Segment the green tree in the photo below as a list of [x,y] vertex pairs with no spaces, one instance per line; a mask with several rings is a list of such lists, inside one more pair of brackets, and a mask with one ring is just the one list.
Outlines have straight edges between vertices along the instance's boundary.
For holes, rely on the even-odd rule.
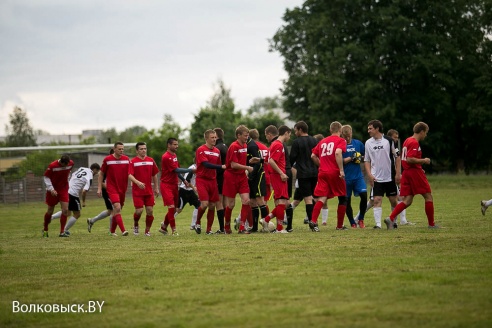
[[181,128],[179,124],[175,122],[172,116],[167,113],[164,117],[164,121],[161,127],[157,130],[153,129],[146,132],[138,138],[138,141],[146,142],[148,151],[148,155],[154,159],[159,167],[160,167],[162,155],[167,151],[167,140],[170,138],[176,138],[179,142],[179,148],[177,154],[179,162],[181,167],[188,167],[193,163],[194,151],[187,139],[187,132],[185,129]]
[[241,119],[242,123],[251,129],[254,128],[258,129],[261,142],[266,143],[267,141],[264,135],[264,130],[267,126],[272,125],[279,126],[284,124],[284,119],[280,116],[283,112],[282,105],[282,100],[279,96],[275,97],[256,98],[251,106],[247,110],[247,115]]
[[7,135],[6,140],[6,147],[21,147],[36,146],[36,140],[34,131],[27,116],[27,112],[16,106],[14,109],[12,114],[9,114],[9,119],[10,125],[5,125]]
[[5,177],[7,180],[24,178],[28,173],[32,173],[36,176],[43,176],[46,169],[51,162],[60,157],[56,150],[43,150],[39,151],[29,152],[24,160],[20,162],[18,166],[10,168],[6,171]]
[[354,137],[366,139],[366,123],[371,119],[380,119],[386,128],[397,128],[403,138],[410,135],[414,123],[421,120],[429,124],[431,132],[423,146],[425,154],[452,168],[469,170],[486,166],[492,157],[485,142],[492,136],[492,112],[489,108],[492,95],[492,53],[491,48],[492,16],[492,0],[457,0],[449,2],[417,1],[334,0],[329,2],[320,0],[306,0],[302,6],[286,11],[284,17],[285,25],[279,29],[271,41],[271,50],[280,52],[284,59],[284,66],[288,74],[283,90],[285,98],[284,109],[296,120],[303,119],[316,130],[326,129],[331,121],[338,120],[354,127]]
[[194,116],[194,121],[191,126],[190,133],[190,142],[193,149],[196,149],[204,143],[204,132],[208,129],[213,129],[220,126],[224,131],[224,140],[227,144],[236,139],[234,135],[237,124],[242,117],[241,112],[236,111],[234,101],[231,96],[231,90],[227,88],[222,80],[218,80],[216,89],[210,100],[208,101],[207,106],[200,109],[197,115]]
[[132,143],[136,141],[136,140],[148,130],[145,127],[136,125],[131,127],[127,128],[121,132],[117,132],[116,128],[111,128],[107,130],[104,130],[98,138],[98,142],[103,143],[113,143],[119,141],[126,143]]

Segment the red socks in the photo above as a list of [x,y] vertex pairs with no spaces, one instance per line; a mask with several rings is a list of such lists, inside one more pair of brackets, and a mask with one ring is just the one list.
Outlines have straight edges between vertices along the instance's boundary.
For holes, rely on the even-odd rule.
[[[312,222],[316,224],[320,213],[323,206],[323,202],[319,201],[317,201],[313,209],[312,216]],[[338,215],[337,213],[337,217],[338,219]]]
[[406,204],[402,202],[401,202],[397,204],[397,205],[393,210],[389,217],[390,217],[391,221],[394,221],[397,215],[398,215],[404,210],[407,208]]
[[434,210],[433,201],[429,201],[425,202],[425,212],[427,216],[429,226],[433,226],[435,225],[434,218]]

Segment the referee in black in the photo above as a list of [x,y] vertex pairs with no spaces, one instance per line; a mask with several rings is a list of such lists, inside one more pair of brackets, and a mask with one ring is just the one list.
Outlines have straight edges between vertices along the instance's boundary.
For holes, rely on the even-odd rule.
[[308,125],[303,121],[298,121],[294,127],[294,131],[297,138],[293,140],[290,156],[290,164],[295,166],[297,171],[296,176],[299,187],[300,199],[304,199],[308,220],[311,221],[314,204],[313,203],[313,194],[317,183],[318,169],[311,158],[312,150],[317,144],[318,140],[308,134]]

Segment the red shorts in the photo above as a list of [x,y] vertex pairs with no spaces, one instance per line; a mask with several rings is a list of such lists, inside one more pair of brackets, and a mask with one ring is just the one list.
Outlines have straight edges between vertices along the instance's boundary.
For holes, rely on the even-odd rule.
[[431,188],[425,175],[424,171],[421,169],[408,169],[403,171],[401,180],[400,185],[400,196],[418,195],[419,194],[431,193]]
[[198,196],[199,200],[204,201],[215,202],[219,201],[219,197],[218,188],[216,180],[205,179],[197,177],[196,180],[196,185],[198,193]]
[[334,173],[330,173],[320,172],[318,175],[318,181],[315,188],[314,193],[314,197],[327,197],[328,199],[333,198],[339,196],[346,196],[346,184],[345,180],[340,177],[338,172]]
[[145,206],[153,206],[155,205],[155,201],[154,194],[149,194],[151,195],[133,195],[133,203],[135,208],[141,208]]
[[45,203],[49,206],[54,206],[60,202],[64,202],[68,203],[69,201],[69,199],[68,190],[65,192],[61,192],[56,195],[58,196],[54,196],[48,191],[46,192],[45,201]]
[[125,200],[126,193],[109,193],[108,191],[108,195],[110,200],[112,204],[119,203],[120,203],[121,207],[123,207]]
[[161,182],[160,184],[160,188],[164,206],[170,206],[175,205],[173,206],[178,207],[179,195],[178,185],[174,184],[166,184]]
[[288,188],[288,181],[282,181],[280,175],[275,173],[270,175],[270,181],[273,188],[274,194],[274,199],[289,199]]
[[237,194],[249,194],[249,187],[247,178],[246,174],[233,174],[228,171],[224,171],[224,176],[223,189],[222,187],[223,196],[231,198],[235,198]]

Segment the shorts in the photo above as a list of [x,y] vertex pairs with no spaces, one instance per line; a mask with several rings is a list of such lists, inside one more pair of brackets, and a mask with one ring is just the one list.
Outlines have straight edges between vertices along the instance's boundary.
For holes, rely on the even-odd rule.
[[73,211],[80,212],[82,207],[80,202],[80,198],[76,196],[69,194],[69,200],[68,209],[69,211]]
[[193,190],[187,190],[183,188],[179,188],[179,200],[178,207],[179,209],[183,209],[186,204],[190,204],[188,205],[193,206],[197,209],[200,205],[200,201],[198,197]]
[[275,200],[280,199],[288,199],[290,198],[288,194],[288,181],[282,181],[280,175],[275,173],[271,175],[270,180],[271,178],[271,182],[274,192],[274,198]]
[[196,185],[198,194],[198,198],[203,201],[214,202],[215,202],[219,201],[219,197],[218,188],[216,180],[206,179],[202,179],[204,178],[197,177],[196,180]]
[[46,194],[45,199],[45,203],[49,206],[54,206],[58,204],[59,202],[63,202],[67,203],[69,202],[69,198],[68,189],[67,191],[59,193],[55,196],[52,195],[51,192],[47,191]]
[[230,171],[225,171],[224,173],[223,196],[231,198],[235,198],[237,194],[249,194],[249,189],[248,180],[245,174],[235,174],[228,172]]
[[318,181],[314,193],[314,197],[327,197],[328,199],[340,196],[346,196],[346,184],[345,180],[341,178],[338,172],[330,173],[320,172],[318,175]]
[[312,177],[310,178],[299,178],[297,179],[299,187],[299,188],[296,189],[295,193],[299,193],[298,194],[296,199],[296,195],[294,195],[294,199],[298,200],[302,200],[306,197],[309,197],[313,195],[317,182],[318,178],[316,177]]
[[265,177],[264,172],[262,172],[254,179],[248,180],[249,188],[250,190],[249,195],[251,199],[253,199],[259,197],[264,197],[266,194],[266,181]]
[[366,192],[367,194],[367,187],[365,181],[363,177],[361,177],[361,178],[353,180],[346,180],[347,197],[351,197],[352,193],[357,197],[358,196],[362,193]]
[[375,181],[374,183],[373,192],[373,197],[383,196],[386,194],[387,197],[396,196],[398,195],[398,192],[396,184],[394,181],[384,182],[379,182]]
[[420,169],[406,169],[402,175],[400,186],[400,196],[406,196],[422,194],[431,193],[431,188],[425,175],[424,171]]
[[124,205],[125,199],[126,194],[124,192],[120,193],[112,193],[108,192],[108,196],[112,204],[119,203],[120,203],[121,207],[125,206]]
[[293,200],[298,201],[299,201],[299,202],[303,200],[303,198],[301,194],[300,190],[297,186],[294,191]]
[[134,207],[137,208],[141,208],[145,206],[153,206],[155,205],[155,201],[154,194],[151,194],[147,195],[132,195]]
[[164,206],[178,206],[178,202],[179,198],[178,188],[177,184],[166,184],[161,182],[160,184],[160,188]]
[[104,187],[102,190],[102,197],[104,200],[106,207],[107,210],[113,210],[113,207],[110,199],[106,189]]

